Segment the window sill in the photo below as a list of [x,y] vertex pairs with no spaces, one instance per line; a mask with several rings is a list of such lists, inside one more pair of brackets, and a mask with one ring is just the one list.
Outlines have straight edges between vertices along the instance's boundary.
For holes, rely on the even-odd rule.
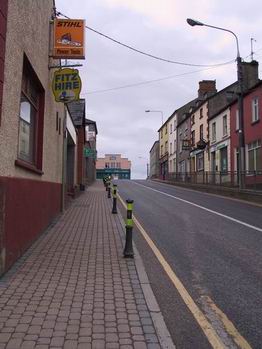
[[255,121],[252,121],[251,125],[253,125],[251,126],[255,125],[260,122],[260,119],[259,119]]
[[38,175],[42,175],[44,174],[43,171],[40,170],[35,167],[35,166],[24,161],[19,159],[18,159],[16,160],[15,161],[15,166],[17,166],[32,172],[38,174]]

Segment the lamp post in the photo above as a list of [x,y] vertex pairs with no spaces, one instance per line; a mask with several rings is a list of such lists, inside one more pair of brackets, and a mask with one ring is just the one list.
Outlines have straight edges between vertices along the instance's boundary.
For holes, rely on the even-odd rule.
[[149,177],[149,166],[148,159],[144,157],[140,156],[137,158],[142,159],[143,159],[147,161],[146,165],[147,167],[147,180]]
[[242,60],[240,55],[238,38],[234,32],[230,30],[223,28],[203,23],[193,19],[188,18],[187,23],[192,26],[204,26],[228,32],[232,34],[236,38],[237,52],[237,59],[236,57],[237,65],[237,78],[239,91],[238,92],[238,101],[239,123],[239,128],[238,132],[239,142],[239,152],[238,165],[239,185],[239,189],[244,189],[245,185],[244,176],[243,176],[245,169],[245,151],[244,128],[244,119],[243,96],[243,81]]
[[163,112],[159,110],[145,110],[146,113],[161,113],[161,118],[162,124],[163,126]]

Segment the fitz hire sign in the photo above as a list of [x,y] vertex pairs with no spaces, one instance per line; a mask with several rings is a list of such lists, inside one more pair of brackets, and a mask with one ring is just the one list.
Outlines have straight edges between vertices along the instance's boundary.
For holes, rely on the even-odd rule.
[[52,88],[53,92],[56,102],[63,102],[65,103],[78,100],[80,95],[82,83],[79,75],[79,71],[76,69],[64,68],[54,72],[54,76],[52,82]]

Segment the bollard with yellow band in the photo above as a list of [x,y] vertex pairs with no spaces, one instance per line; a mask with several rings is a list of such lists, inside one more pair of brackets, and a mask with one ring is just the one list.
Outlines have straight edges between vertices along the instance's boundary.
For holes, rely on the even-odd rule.
[[117,214],[117,185],[115,184],[113,184],[113,203],[112,214]]
[[108,196],[108,198],[111,198],[111,182],[109,179],[108,184],[107,190]]
[[133,206],[133,200],[128,199],[126,200],[127,206],[127,210],[126,229],[126,241],[124,250],[124,254],[123,252],[125,258],[133,258],[134,256],[132,241],[133,222],[132,216]]

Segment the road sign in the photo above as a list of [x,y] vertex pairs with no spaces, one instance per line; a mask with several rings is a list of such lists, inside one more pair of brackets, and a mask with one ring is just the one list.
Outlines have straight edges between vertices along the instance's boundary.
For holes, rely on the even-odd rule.
[[82,85],[78,69],[65,68],[55,71],[52,83],[52,87],[53,93],[55,97],[56,102],[63,102],[65,103],[73,101],[79,100],[79,97],[81,90]]

